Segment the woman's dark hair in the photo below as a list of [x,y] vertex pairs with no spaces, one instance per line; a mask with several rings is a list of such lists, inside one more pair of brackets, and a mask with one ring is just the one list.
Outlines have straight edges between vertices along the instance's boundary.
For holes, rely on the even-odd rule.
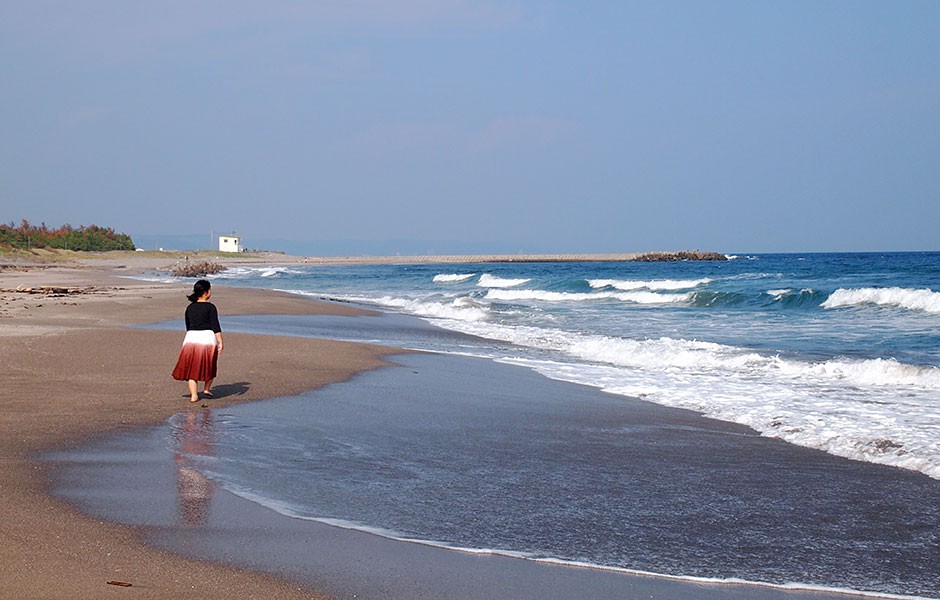
[[196,281],[193,287],[193,293],[187,296],[188,300],[192,303],[197,301],[201,297],[208,291],[210,290],[211,286],[210,281],[203,279],[199,279],[201,280]]

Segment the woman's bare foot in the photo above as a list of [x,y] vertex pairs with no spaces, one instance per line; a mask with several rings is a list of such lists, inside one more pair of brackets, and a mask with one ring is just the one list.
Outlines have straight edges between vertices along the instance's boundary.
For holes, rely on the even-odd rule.
[[214,396],[211,390],[207,389],[203,391],[203,396],[207,398],[213,398]]
[[195,380],[188,380],[188,389],[190,393],[190,402],[195,403],[199,402],[198,387],[198,382]]

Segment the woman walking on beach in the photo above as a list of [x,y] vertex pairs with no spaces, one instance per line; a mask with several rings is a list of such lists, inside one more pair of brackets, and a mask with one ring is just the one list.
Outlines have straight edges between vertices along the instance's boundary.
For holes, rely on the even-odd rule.
[[217,373],[218,355],[223,351],[223,344],[217,309],[209,300],[211,296],[211,286],[209,281],[202,279],[194,284],[192,294],[188,296],[190,303],[185,312],[186,333],[176,366],[171,374],[175,380],[188,381],[191,403],[199,402],[198,381],[204,381],[203,397],[212,398],[211,386]]

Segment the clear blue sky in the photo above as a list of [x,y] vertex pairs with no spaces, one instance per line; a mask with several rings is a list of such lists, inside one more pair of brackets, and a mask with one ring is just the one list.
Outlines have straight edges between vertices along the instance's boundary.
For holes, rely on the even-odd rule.
[[190,234],[208,244],[210,233],[237,231],[249,247],[277,247],[299,253],[606,252],[697,248],[724,252],[900,250],[940,250],[940,1],[528,1],[401,0],[255,1],[1,0],[0,5],[0,220],[105,225],[155,244],[164,236]]

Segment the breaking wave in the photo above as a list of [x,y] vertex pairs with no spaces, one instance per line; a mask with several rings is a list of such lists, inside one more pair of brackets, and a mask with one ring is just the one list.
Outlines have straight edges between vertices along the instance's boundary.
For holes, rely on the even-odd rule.
[[887,288],[867,288],[847,289],[841,288],[832,293],[826,301],[821,304],[825,308],[834,308],[870,305],[899,307],[910,310],[932,313],[940,313],[940,292],[936,292],[929,289],[915,289],[895,287]]
[[707,278],[684,280],[652,280],[648,281],[638,280],[592,279],[587,281],[592,288],[599,289],[610,287],[618,290],[627,291],[643,289],[652,290],[678,290],[691,289],[711,282],[713,280]]
[[516,279],[502,278],[489,274],[483,274],[480,278],[478,285],[482,287],[493,288],[506,288],[515,287],[530,282],[532,279],[514,278]]
[[438,274],[433,277],[433,282],[438,283],[457,283],[466,281],[474,277],[474,272],[469,274]]
[[305,271],[288,267],[278,266],[237,266],[235,267],[230,267],[220,273],[213,275],[213,279],[237,279],[254,277],[269,278],[287,275],[305,275]]
[[450,319],[456,321],[478,321],[486,319],[489,315],[487,306],[469,297],[460,297],[453,299],[411,299],[391,296],[373,297],[344,296],[340,299],[346,301],[374,305],[397,309],[417,316],[438,319]]
[[485,299],[507,301],[521,301],[530,300],[548,302],[578,302],[608,300],[616,300],[639,304],[661,304],[683,302],[689,301],[691,297],[690,293],[682,294],[664,294],[646,291],[622,292],[598,292],[592,293],[560,292],[541,290],[489,290]]

